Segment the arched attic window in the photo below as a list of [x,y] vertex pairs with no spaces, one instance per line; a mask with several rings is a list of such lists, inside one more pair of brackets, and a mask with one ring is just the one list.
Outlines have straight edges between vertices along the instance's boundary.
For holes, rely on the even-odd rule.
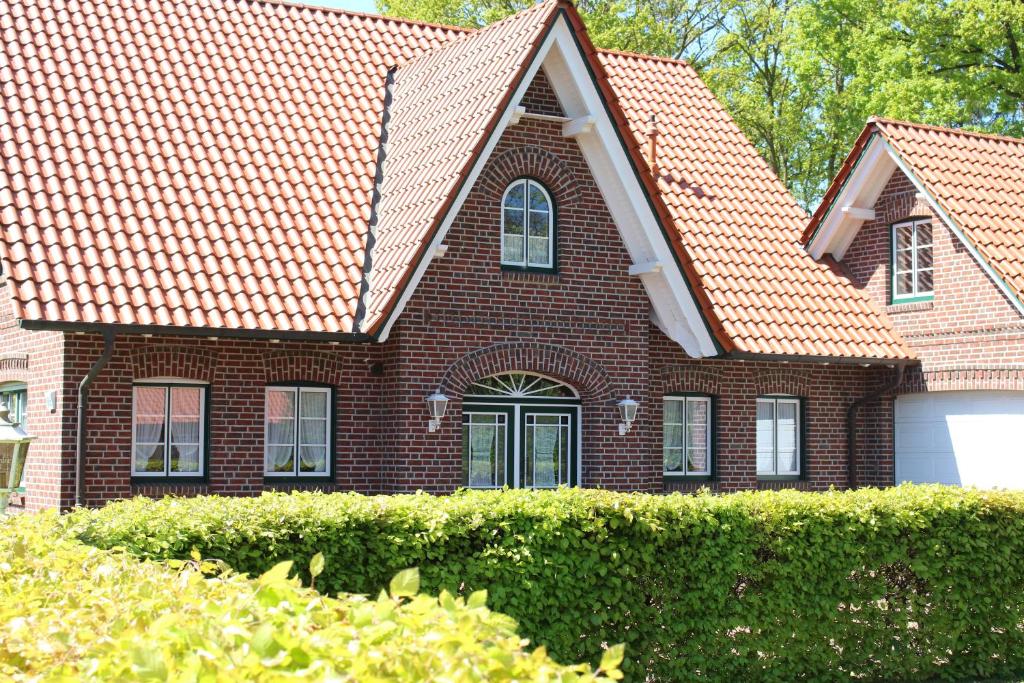
[[504,268],[552,272],[556,270],[555,206],[547,189],[539,182],[531,178],[520,178],[513,181],[504,192],[502,199],[501,242],[501,264]]

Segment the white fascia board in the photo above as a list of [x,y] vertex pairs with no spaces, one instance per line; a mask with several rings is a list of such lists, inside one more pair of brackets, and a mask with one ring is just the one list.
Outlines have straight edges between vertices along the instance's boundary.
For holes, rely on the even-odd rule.
[[875,135],[862,154],[849,178],[832,203],[816,234],[807,246],[808,251],[816,260],[829,252],[839,260],[853,240],[865,219],[861,213],[844,211],[845,207],[873,207],[878,197],[888,181],[895,167],[888,154],[881,136]]
[[971,242],[966,237],[963,231],[952,218],[940,205],[932,194],[922,183],[894,149],[886,141],[885,145],[894,162],[911,182],[917,191],[918,198],[923,197],[931,208],[958,239],[981,267],[997,287],[1018,311],[1024,316],[1024,302],[1014,293]]
[[[645,191],[630,162],[625,148],[618,141],[618,131],[607,112],[584,57],[564,16],[559,16],[526,71],[493,133],[484,146],[421,261],[418,265],[378,338],[384,342],[415,290],[468,195],[475,185],[494,148],[515,114],[518,103],[542,66],[567,117],[573,120],[592,116],[594,127],[576,138],[626,247],[634,263],[675,263],[676,257],[660,226]],[[680,267],[672,267],[642,278],[654,309],[652,317],[669,337],[681,345],[688,355],[695,358],[717,355],[718,349]]]

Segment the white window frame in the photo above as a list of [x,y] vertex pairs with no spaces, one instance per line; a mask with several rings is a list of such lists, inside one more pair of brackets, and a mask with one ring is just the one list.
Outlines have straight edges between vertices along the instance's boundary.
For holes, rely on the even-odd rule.
[[[332,430],[333,410],[332,391],[331,387],[294,385],[283,384],[265,387],[264,416],[264,478],[275,479],[321,478],[331,477],[333,455]],[[269,449],[272,445],[287,445],[285,444],[269,444],[269,412],[267,408],[270,392],[285,392],[293,394],[295,399],[294,434],[294,452],[292,473],[270,470]],[[306,445],[321,445],[319,444],[302,444],[301,439],[301,397],[303,393],[320,393],[325,395],[326,406],[325,433],[325,442],[326,448],[324,470],[313,472],[302,472],[299,468],[301,446]]]
[[[501,205],[500,261],[502,266],[527,269],[551,270],[555,269],[555,207],[552,197],[545,187],[538,181],[531,178],[518,178],[508,185],[502,196]],[[539,190],[546,199],[548,206],[548,219],[547,234],[548,246],[546,263],[530,263],[529,258],[530,221],[529,196],[532,187]],[[523,228],[523,247],[522,260],[517,261],[505,260],[505,228],[506,204],[508,196],[513,189],[520,185],[524,185]],[[515,206],[507,210],[517,210]]]
[[[757,460],[756,427],[756,410],[755,413],[755,464],[757,477],[799,477],[802,473],[802,437],[803,421],[802,407],[803,401],[800,397],[782,396],[765,396],[756,398],[756,405],[759,406],[763,403],[773,403],[773,468],[771,472],[761,470]],[[782,404],[794,405],[795,425],[795,441],[796,467],[795,471],[779,472],[779,453],[778,448],[779,414],[778,407]]]
[[[934,252],[935,229],[931,218],[904,221],[893,224],[891,228],[891,252],[890,259],[892,274],[892,302],[897,303],[918,300],[926,300],[934,297],[934,273],[935,269]],[[898,293],[898,275],[907,273],[909,271],[898,271],[898,246],[897,231],[910,227],[911,239],[910,253],[912,258],[910,274],[912,279],[912,291],[908,293]],[[918,246],[918,228],[923,225],[929,225],[932,230],[932,242],[925,246]],[[932,271],[932,287],[928,290],[920,290],[918,286],[921,270]],[[931,251],[932,259],[932,264],[929,268],[921,269],[918,263],[918,256],[920,251],[926,248]]]
[[[662,451],[663,463],[663,474],[667,477],[710,477],[712,470],[712,432],[714,428],[713,401],[711,396],[691,395],[682,395],[674,396],[668,395],[663,397]],[[665,449],[664,443],[665,431],[668,424],[665,420],[665,405],[670,401],[683,402],[682,443],[681,447],[683,471],[672,471],[665,469],[664,453]],[[701,403],[706,406],[707,419],[705,445],[706,453],[706,468],[702,471],[689,471],[688,466],[689,461],[688,457],[689,443],[688,437],[689,423],[689,405]]]
[[[199,479],[206,477],[207,444],[206,429],[208,403],[208,384],[188,380],[166,378],[135,381],[132,386],[131,453],[131,477],[136,478],[158,478]],[[170,422],[170,412],[171,408],[170,391],[175,388],[191,388],[200,390],[199,411],[199,470],[195,472],[170,472],[171,427]],[[163,388],[165,393],[164,454],[164,468],[162,472],[136,471],[136,441],[137,435],[136,412],[137,407],[136,388]]]

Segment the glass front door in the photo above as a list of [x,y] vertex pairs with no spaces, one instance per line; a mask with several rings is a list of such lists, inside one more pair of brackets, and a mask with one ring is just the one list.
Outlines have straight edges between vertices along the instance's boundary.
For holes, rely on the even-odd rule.
[[510,373],[483,379],[474,385],[464,399],[463,408],[462,458],[463,484],[470,488],[494,488],[511,487],[544,489],[579,485],[579,401],[572,389],[554,380],[524,373]]

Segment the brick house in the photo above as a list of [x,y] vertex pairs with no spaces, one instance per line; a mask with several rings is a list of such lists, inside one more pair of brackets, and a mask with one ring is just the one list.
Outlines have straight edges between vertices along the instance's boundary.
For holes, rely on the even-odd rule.
[[[93,504],[134,495],[253,494],[269,489],[450,492],[459,487],[580,485],[646,491],[883,485],[893,482],[892,403],[879,398],[916,358],[878,305],[832,261],[812,259],[799,242],[807,217],[687,63],[594,49],[572,4],[551,0],[478,31],[258,0],[204,6],[151,0],[14,1],[0,21],[3,38],[0,197],[3,323],[0,387],[38,437],[29,453],[24,504],[29,508]],[[443,397],[444,415],[431,421],[427,398]]]
[[810,253],[816,257],[830,256],[842,262],[855,284],[869,293],[920,359],[920,365],[908,371],[895,396],[895,472],[897,480],[1024,488],[1024,140],[875,118],[868,123],[804,233]]

